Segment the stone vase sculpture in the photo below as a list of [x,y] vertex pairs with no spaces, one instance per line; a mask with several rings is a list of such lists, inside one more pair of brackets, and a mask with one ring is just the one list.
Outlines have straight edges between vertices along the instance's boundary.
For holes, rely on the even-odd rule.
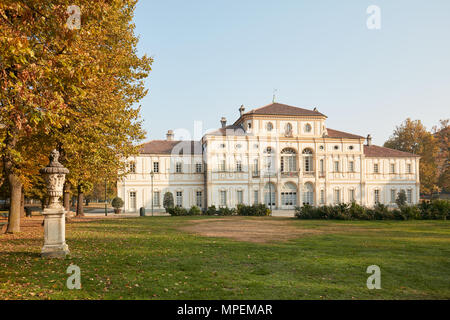
[[59,199],[63,194],[63,188],[66,174],[70,171],[58,162],[59,154],[58,150],[53,150],[50,155],[50,162],[48,166],[40,170],[40,173],[44,175],[47,186],[47,189],[50,201],[48,206],[43,210],[44,220],[44,245],[41,252],[41,257],[52,258],[63,258],[70,252],[65,241],[65,211]]

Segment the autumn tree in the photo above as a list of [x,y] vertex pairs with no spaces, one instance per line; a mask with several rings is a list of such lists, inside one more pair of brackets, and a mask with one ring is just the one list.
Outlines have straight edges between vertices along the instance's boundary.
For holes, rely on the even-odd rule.
[[99,177],[100,167],[105,175],[121,166],[117,159],[135,152],[134,142],[143,137],[139,116],[139,110],[133,107],[146,93],[142,81],[150,72],[151,59],[146,57],[138,58],[136,52],[137,38],[134,34],[134,26],[131,22],[136,2],[132,0],[95,1],[82,0],[78,2],[82,15],[82,27],[74,30],[65,25],[70,14],[67,9],[72,3],[68,1],[17,1],[5,0],[0,5],[0,101],[1,111],[0,120],[1,154],[6,178],[9,182],[11,205],[8,232],[20,231],[20,204],[21,192],[25,179],[23,174],[26,162],[25,149],[29,147],[26,141],[40,139],[39,148],[33,151],[31,155],[48,155],[47,147],[58,147],[63,155],[62,159],[71,172],[67,181],[75,182],[78,189]]
[[433,127],[433,134],[437,141],[438,147],[439,148],[438,153],[436,157],[436,162],[438,170],[438,186],[442,191],[450,192],[450,130],[449,119],[441,120],[438,126]]
[[421,188],[421,193],[430,194],[436,189],[438,179],[437,170],[437,165],[435,160],[439,150],[437,140],[431,133],[427,131],[420,120],[413,121],[408,117],[401,125],[396,127],[392,136],[384,143],[384,147],[386,147],[416,154],[421,156],[419,169]]

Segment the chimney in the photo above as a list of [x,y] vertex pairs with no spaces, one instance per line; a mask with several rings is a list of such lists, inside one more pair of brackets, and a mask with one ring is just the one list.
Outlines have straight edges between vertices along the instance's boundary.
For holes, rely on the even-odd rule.
[[168,130],[167,135],[166,133],[167,141],[173,141],[174,137],[174,134],[172,130]]
[[227,121],[225,117],[222,117],[220,121],[221,123],[222,128],[225,128],[226,126]]
[[368,134],[367,139],[367,146],[371,146],[372,144],[372,138],[370,134]]
[[240,116],[242,117],[245,111],[245,109],[244,105],[241,105],[240,109],[239,107]]

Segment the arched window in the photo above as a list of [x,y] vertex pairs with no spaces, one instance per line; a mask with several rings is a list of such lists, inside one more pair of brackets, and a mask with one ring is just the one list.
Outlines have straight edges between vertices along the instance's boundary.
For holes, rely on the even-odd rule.
[[296,163],[297,159],[297,156],[295,150],[291,148],[286,148],[282,150],[281,155],[281,161],[280,165],[281,169],[281,172],[293,172],[297,171]]
[[303,155],[304,170],[306,173],[311,172],[313,172],[313,151],[310,149],[304,149],[302,153]]
[[296,206],[297,204],[297,189],[295,184],[290,182],[287,182],[283,187],[281,193],[281,202],[283,206]]
[[291,123],[287,123],[285,127],[285,134],[288,135],[292,135],[292,125]]
[[303,190],[303,204],[305,204],[314,205],[314,192],[313,185],[310,183],[305,183]]
[[276,206],[276,192],[275,185],[272,183],[267,183],[264,188],[264,199],[265,203],[269,208],[272,207]]

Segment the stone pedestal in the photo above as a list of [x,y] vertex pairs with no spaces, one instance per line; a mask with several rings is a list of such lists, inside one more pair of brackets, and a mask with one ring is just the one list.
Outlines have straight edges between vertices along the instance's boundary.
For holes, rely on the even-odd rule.
[[65,241],[65,212],[63,208],[48,208],[44,209],[43,213],[44,217],[44,245],[41,252],[41,256],[47,258],[63,258],[70,253],[67,245]]
[[63,188],[65,179],[65,175],[69,173],[69,170],[65,168],[58,162],[59,154],[58,150],[53,150],[50,156],[50,162],[48,166],[39,171],[44,175],[47,185],[47,189],[50,201],[48,206],[43,210],[44,220],[44,245],[41,252],[42,257],[49,258],[64,258],[69,252],[68,247],[65,241],[65,223],[66,213],[59,200],[63,193]]

